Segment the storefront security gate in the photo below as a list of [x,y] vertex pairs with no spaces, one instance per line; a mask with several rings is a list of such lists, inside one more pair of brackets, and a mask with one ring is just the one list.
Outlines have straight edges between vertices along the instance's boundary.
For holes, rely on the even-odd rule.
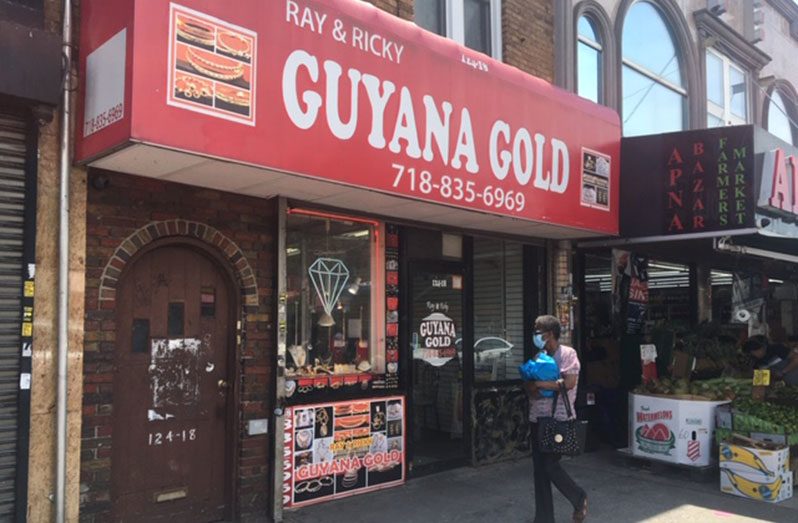
[[17,493],[17,452],[18,444],[20,388],[29,388],[29,373],[25,384],[20,381],[20,359],[23,337],[29,339],[32,322],[27,321],[23,330],[23,294],[29,294],[32,301],[32,288],[23,293],[24,279],[29,276],[24,273],[25,245],[26,163],[28,157],[28,128],[26,119],[7,113],[0,107],[0,520],[8,520],[15,516]]

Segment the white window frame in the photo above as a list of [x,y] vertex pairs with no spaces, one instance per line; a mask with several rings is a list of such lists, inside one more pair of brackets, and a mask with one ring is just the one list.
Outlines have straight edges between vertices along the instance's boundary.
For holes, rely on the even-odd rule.
[[[717,58],[721,60],[723,71],[722,85],[724,96],[724,107],[719,106],[710,100],[708,95],[705,93],[707,104],[707,113],[721,120],[724,126],[735,125],[741,125],[749,123],[751,112],[751,105],[749,84],[748,80],[750,75],[746,69],[724,54],[713,48],[706,48],[707,54],[711,53]],[[746,111],[746,117],[742,118],[732,112],[731,107],[730,70],[731,66],[743,74],[746,89],[745,93]],[[706,72],[706,56],[705,59],[705,79],[707,75]]]
[[[462,45],[465,45],[464,8],[463,0],[445,0],[446,33],[448,37]],[[490,20],[491,42],[491,57],[498,60],[502,60],[502,34],[501,11],[501,0],[490,0]]]

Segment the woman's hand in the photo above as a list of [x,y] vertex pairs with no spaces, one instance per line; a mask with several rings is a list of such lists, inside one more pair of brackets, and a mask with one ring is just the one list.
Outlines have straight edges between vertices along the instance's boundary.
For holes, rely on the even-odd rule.
[[539,392],[540,390],[536,381],[528,381],[524,383],[524,387],[530,399],[535,399],[539,397]]

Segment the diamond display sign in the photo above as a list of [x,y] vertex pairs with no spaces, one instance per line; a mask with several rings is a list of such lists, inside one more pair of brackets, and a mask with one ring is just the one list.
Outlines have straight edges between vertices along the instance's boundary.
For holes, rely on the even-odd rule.
[[332,311],[341,294],[345,288],[349,278],[350,273],[343,261],[331,258],[318,258],[308,267],[308,272],[322,306],[326,314],[331,317]]

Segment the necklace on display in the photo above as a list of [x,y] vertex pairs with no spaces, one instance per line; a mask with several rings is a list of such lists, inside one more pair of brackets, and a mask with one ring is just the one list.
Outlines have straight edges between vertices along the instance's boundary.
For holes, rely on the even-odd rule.
[[293,345],[287,349],[291,355],[293,360],[297,367],[297,368],[301,368],[305,366],[307,357],[307,352],[303,346],[299,345]]

